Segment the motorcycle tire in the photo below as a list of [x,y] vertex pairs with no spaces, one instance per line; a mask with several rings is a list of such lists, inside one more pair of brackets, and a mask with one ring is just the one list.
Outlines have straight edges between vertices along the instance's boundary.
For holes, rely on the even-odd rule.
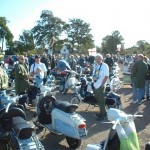
[[[52,102],[56,101],[56,98],[52,96],[45,96],[40,102],[38,105],[40,110],[40,112],[45,113],[48,111],[51,112],[53,108]],[[49,109],[46,108],[47,106],[48,108]]]
[[75,104],[79,105],[81,102],[81,101],[78,96],[75,96],[71,98],[70,102],[71,104]]
[[81,143],[81,139],[77,139],[66,136],[66,139],[68,144],[71,149],[75,149],[79,147],[80,147]]

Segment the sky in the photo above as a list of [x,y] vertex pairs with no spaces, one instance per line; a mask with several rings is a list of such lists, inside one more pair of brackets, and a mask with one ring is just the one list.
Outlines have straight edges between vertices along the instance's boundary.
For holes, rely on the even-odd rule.
[[101,46],[102,39],[108,35],[111,35],[113,31],[119,31],[124,39],[124,44],[125,48],[127,48],[136,45],[136,42],[140,40],[144,40],[150,44],[150,11],[149,7],[150,1],[148,0],[0,0],[0,16],[6,18],[9,22],[7,25],[14,36],[14,40],[18,40],[20,35],[22,35],[22,30],[29,30],[33,28],[36,24],[40,17],[42,10],[47,10],[52,11],[54,16],[58,17],[67,22],[71,19],[78,18],[76,19],[81,19],[85,22],[90,24],[91,32],[94,38],[95,45]]

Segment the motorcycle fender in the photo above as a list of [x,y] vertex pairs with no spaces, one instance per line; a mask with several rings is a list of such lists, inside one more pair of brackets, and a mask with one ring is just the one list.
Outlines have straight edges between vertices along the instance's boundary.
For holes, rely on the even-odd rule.
[[52,111],[52,125],[54,129],[58,132],[62,133],[63,135],[78,139],[82,139],[80,138],[87,135],[86,129],[85,129],[82,131],[79,130],[78,127],[80,124],[85,124],[83,118],[82,118],[75,113],[69,114],[71,113],[66,113],[58,109],[54,108]]

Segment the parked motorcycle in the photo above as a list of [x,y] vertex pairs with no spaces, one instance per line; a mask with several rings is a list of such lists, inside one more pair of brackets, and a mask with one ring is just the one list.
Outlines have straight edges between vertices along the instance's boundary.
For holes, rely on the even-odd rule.
[[[72,97],[70,101],[70,103],[74,104],[78,104],[78,105],[82,102],[89,104],[89,105],[86,110],[88,109],[90,105],[92,105],[96,106],[97,104],[97,102],[94,96],[93,90],[92,87],[92,79],[88,77],[88,80],[86,77],[82,77],[81,80],[81,86],[77,85],[75,89],[75,92]],[[110,90],[109,84],[108,86],[107,84],[105,95],[105,103],[106,109],[113,108],[121,109],[122,108],[122,104],[120,95]]]
[[119,67],[117,63],[116,62],[112,68],[111,73],[110,71],[109,77],[107,81],[107,85],[109,85],[111,90],[112,91],[116,91],[121,88],[122,84],[122,82],[119,78],[119,73],[118,72],[120,68]]
[[98,144],[88,144],[86,148],[86,150],[140,150],[140,148],[139,143],[135,126],[134,121],[135,118],[138,117],[142,117],[142,115],[135,115],[127,114],[120,110],[112,108],[110,108],[107,113],[108,117],[108,119],[113,125],[111,129],[110,130],[108,137],[105,141],[101,142]]
[[[60,72],[60,75],[64,77],[62,78],[61,79],[59,83],[59,89],[57,89],[61,92],[67,93],[68,89],[74,90],[75,88],[75,84],[79,82],[78,75],[79,77],[78,73],[73,70],[65,70],[67,71]],[[56,80],[60,79],[60,77],[58,76],[54,78],[56,78]]]
[[33,121],[36,126],[42,128],[48,129],[48,131],[57,135],[61,135],[65,136],[66,139],[69,146],[74,149],[79,147],[81,143],[81,140],[87,136],[87,133],[85,120],[82,116],[75,112],[75,111],[78,107],[78,105],[72,104],[68,103],[70,102],[56,100],[54,96],[52,96],[48,95],[50,96],[45,96],[45,97],[41,99],[39,97],[38,103],[36,109],[36,116]]
[[63,92],[65,88],[65,81],[67,74],[67,72],[65,71],[60,71],[56,69],[54,69],[51,71],[51,75],[54,76],[56,85],[58,85],[58,90],[61,92]]
[[27,94],[14,97],[12,97],[6,96],[5,91],[1,91],[0,99],[0,149],[3,150],[11,150],[9,149],[18,150],[44,150],[44,148],[40,141],[39,140],[35,132],[34,127],[29,124],[26,120],[26,115],[24,111],[24,107],[21,105],[17,104],[17,100],[23,97],[28,95],[25,95]]

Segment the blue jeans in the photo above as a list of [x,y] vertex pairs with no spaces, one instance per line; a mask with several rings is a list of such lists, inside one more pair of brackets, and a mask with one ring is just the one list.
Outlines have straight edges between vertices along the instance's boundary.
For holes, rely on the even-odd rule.
[[149,86],[150,80],[146,80],[145,83],[145,94],[148,99],[149,96]]
[[138,88],[137,91],[138,98],[138,102],[141,102],[143,97],[144,97],[145,93],[145,89],[143,88]]
[[133,86],[132,92],[133,90],[133,97],[132,95],[133,101],[136,101],[138,98],[138,102],[141,102],[143,97],[144,97],[145,93],[145,89],[143,88],[137,88],[134,80],[132,82],[132,88]]

